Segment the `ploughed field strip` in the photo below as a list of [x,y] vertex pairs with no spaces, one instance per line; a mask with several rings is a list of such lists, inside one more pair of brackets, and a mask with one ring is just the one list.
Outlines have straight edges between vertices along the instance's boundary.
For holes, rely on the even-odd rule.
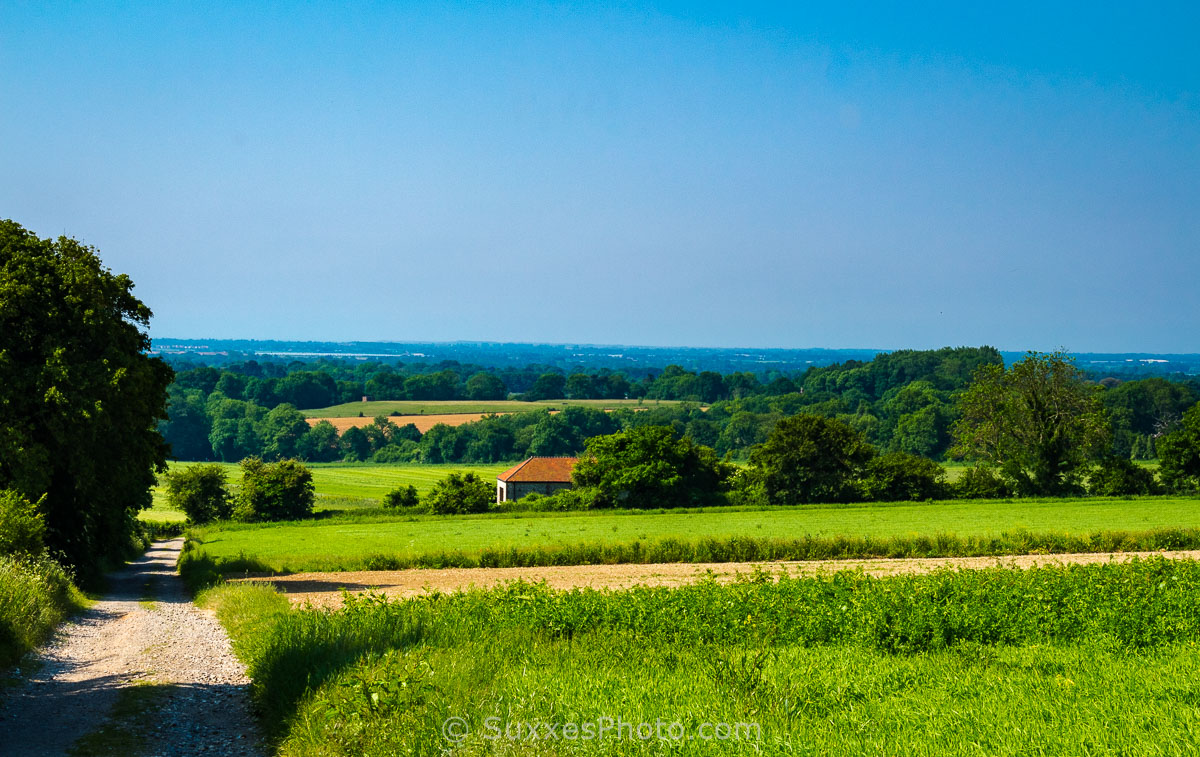
[[38,652],[29,672],[6,691],[0,689],[0,756],[91,754],[99,741],[126,754],[211,754],[252,756],[262,754],[259,731],[249,712],[248,679],[243,665],[233,656],[227,635],[211,613],[193,605],[174,569],[182,544],[182,539],[155,543],[143,557],[110,577],[110,591],[79,617],[63,625],[47,646]]
[[437,592],[446,593],[469,588],[486,588],[518,580],[534,583],[544,582],[554,589],[590,588],[619,590],[639,586],[681,586],[708,579],[728,584],[741,576],[764,572],[776,577],[825,575],[844,570],[859,570],[876,577],[927,573],[942,569],[970,570],[995,567],[1026,568],[1037,566],[1121,562],[1153,556],[1175,559],[1200,560],[1200,550],[1181,551],[1126,552],[988,557],[797,561],[758,563],[711,563],[633,564],[504,568],[420,569],[397,571],[375,571],[300,573],[278,577],[246,577],[233,581],[270,583],[286,594],[294,604],[327,607],[340,607],[344,591],[356,593],[371,591],[402,598]]

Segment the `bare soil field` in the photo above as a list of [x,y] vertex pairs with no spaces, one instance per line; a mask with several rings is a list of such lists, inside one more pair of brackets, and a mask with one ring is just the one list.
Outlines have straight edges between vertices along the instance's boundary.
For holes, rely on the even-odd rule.
[[[438,424],[444,424],[454,427],[479,420],[485,416],[480,413],[457,413],[453,414],[441,414],[390,416],[389,420],[397,426],[402,427],[410,423],[416,426],[421,433],[425,433]],[[310,426],[314,426],[323,421],[331,422],[340,434],[352,427],[365,427],[373,424],[373,417],[351,417],[311,418],[306,419]]]
[[1160,556],[1172,559],[1200,559],[1200,551],[1185,551],[1102,553],[963,558],[931,558],[809,561],[798,562],[633,564],[481,569],[444,569],[318,573],[300,573],[279,577],[252,577],[234,580],[272,583],[294,603],[326,607],[340,607],[343,590],[353,592],[376,591],[392,597],[409,597],[432,592],[450,592],[471,587],[485,588],[512,581],[544,582],[556,589],[588,588],[623,589],[638,586],[679,586],[710,578],[726,583],[758,571],[766,571],[776,576],[803,576],[827,574],[843,570],[861,570],[873,576],[926,573],[945,568],[965,570],[994,567],[1027,568],[1041,565],[1101,563],[1111,561],[1124,562],[1139,557]]

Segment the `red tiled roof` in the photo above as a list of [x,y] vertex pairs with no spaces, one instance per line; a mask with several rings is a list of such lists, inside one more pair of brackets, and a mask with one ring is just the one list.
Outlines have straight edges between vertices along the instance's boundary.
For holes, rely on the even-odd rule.
[[510,482],[537,483],[570,483],[572,471],[577,461],[576,457],[532,457],[502,473],[497,477],[499,481]]

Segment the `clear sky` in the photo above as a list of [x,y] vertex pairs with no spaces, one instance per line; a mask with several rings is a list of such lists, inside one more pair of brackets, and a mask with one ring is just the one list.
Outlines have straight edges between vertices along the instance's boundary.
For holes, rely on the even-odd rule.
[[479,340],[737,346],[917,348],[984,343],[1007,349],[1198,352],[1200,328],[1200,12],[1193,3],[981,3],[785,4],[413,3],[26,3],[0,0],[0,212],[43,236],[66,234],[96,246],[112,269],[130,274],[155,314],[153,335],[348,340]]

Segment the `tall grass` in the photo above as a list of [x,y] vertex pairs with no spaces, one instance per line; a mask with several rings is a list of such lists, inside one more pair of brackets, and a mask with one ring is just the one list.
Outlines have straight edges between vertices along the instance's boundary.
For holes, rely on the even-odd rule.
[[0,667],[11,665],[42,642],[53,628],[70,614],[84,606],[86,598],[74,585],[68,572],[60,565],[47,557],[27,558],[0,555]]
[[435,550],[404,554],[311,555],[271,559],[243,554],[236,557],[209,557],[199,539],[189,540],[180,563],[180,573],[196,584],[195,571],[203,571],[210,576],[198,582],[204,584],[221,575],[320,571],[397,570],[416,568],[491,568],[614,564],[764,562],[768,561],[891,558],[976,557],[1011,555],[1117,552],[1200,549],[1200,528],[1136,531],[1102,531],[1080,534],[1009,532],[996,536],[964,536],[945,534],[931,536],[835,537],[807,536],[793,539],[743,536],[713,537],[691,540],[673,538],[615,543],[596,542],[486,548],[475,551]]
[[[284,754],[436,754],[453,746],[462,754],[864,754],[1186,754],[1200,746],[1200,563],[1155,558],[1127,563],[1011,570],[944,571],[928,575],[879,579],[848,572],[826,578],[748,579],[728,586],[709,582],[678,589],[578,590],[566,592],[525,584],[391,602],[375,597],[349,598],[341,611],[287,610],[282,599],[263,587],[223,586],[204,596],[235,638],[235,649],[248,663],[258,703]],[[699,745],[651,740],[498,742],[487,739],[487,717],[506,724],[592,722],[606,717],[634,722],[677,721],[691,734],[700,722],[756,723],[762,730],[757,738]],[[446,743],[440,726],[450,716],[463,718],[471,734],[459,745]]]

